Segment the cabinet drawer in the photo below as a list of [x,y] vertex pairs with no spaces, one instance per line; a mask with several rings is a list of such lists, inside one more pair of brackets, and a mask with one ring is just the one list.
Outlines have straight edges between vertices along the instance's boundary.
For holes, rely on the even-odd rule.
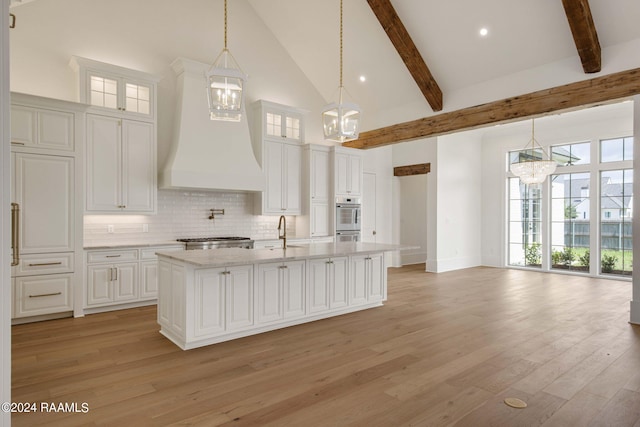
[[74,271],[74,253],[56,253],[52,254],[27,254],[21,255],[19,265],[12,267],[12,277],[24,276],[61,273],[70,273]]
[[156,252],[165,252],[185,250],[183,245],[177,245],[175,246],[164,246],[140,249],[140,260],[153,260],[157,259]]
[[64,312],[73,310],[72,299],[72,274],[58,274],[54,275],[21,277],[15,279],[14,300],[14,317],[16,318]]
[[127,261],[134,261],[138,259],[138,249],[132,249],[130,250],[100,251],[91,251],[87,253],[87,262],[90,263],[118,262]]

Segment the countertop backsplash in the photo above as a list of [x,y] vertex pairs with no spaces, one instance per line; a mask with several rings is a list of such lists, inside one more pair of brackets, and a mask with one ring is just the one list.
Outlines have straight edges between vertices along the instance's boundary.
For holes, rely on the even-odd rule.
[[[254,197],[252,193],[230,192],[216,192],[177,190],[158,190],[158,215],[125,215],[121,214],[103,215],[84,215],[84,239],[85,245],[98,242],[114,243],[123,242],[134,243],[138,242],[143,243],[158,241],[170,241],[180,238],[215,236],[239,236],[257,239],[275,239],[278,235],[277,229],[279,217],[254,215],[253,205]],[[295,216],[287,216],[287,234],[295,237]],[[217,214],[213,220],[209,219],[210,209],[225,209],[225,215]],[[147,228],[147,232],[142,231]]]

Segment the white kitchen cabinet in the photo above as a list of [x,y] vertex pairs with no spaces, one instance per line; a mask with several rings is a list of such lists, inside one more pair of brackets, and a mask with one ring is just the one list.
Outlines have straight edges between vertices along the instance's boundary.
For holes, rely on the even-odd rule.
[[56,274],[19,277],[12,279],[14,286],[13,292],[14,296],[13,303],[13,318],[19,318],[73,311],[73,273],[68,274]]
[[92,313],[115,307],[125,308],[133,305],[142,305],[153,304],[157,298],[159,274],[156,252],[162,251],[167,252],[185,250],[183,245],[176,244],[170,245],[114,248],[110,249],[95,249],[86,251],[85,270],[86,281],[84,306],[87,313]]
[[63,252],[73,252],[75,248],[75,206],[74,161],[73,157],[26,153],[12,153],[11,157],[14,180],[12,184],[12,201],[18,204],[20,209],[19,222],[19,254],[37,254]]
[[379,301],[386,299],[386,270],[384,267],[384,254],[378,253],[376,254],[352,256],[350,260],[349,301],[350,305],[364,304]]
[[279,320],[304,316],[305,312],[305,261],[293,261],[284,263],[273,263],[261,264],[257,267],[256,296],[257,323],[267,323]]
[[18,240],[16,265],[11,268],[13,288],[13,312],[18,323],[48,319],[67,315],[79,306],[77,299],[82,294],[80,290],[81,276],[75,269],[82,264],[82,255],[78,249],[82,246],[82,212],[83,196],[79,190],[82,186],[82,158],[85,106],[69,102],[16,93],[11,93],[11,200],[19,210],[15,211]]
[[19,146],[60,151],[74,151],[74,145],[75,141],[74,134],[74,114],[70,112],[39,108],[29,107],[22,105],[12,105],[11,110],[11,144],[14,146]]
[[331,210],[334,205],[331,174],[331,147],[317,144],[309,144],[304,146],[303,165],[303,189],[302,193],[303,203],[303,214],[296,219],[296,235],[310,237],[324,237],[332,235],[331,224]]
[[309,265],[309,313],[328,311],[326,310],[343,308],[348,306],[348,261],[347,257],[312,259],[308,261]]
[[79,91],[80,101],[89,105],[96,111],[100,110],[110,114],[118,114],[123,117],[128,116],[135,118],[147,118],[151,119],[155,117],[157,78],[149,74],[80,57],[73,57],[70,65],[77,74],[79,85]]
[[304,142],[304,116],[306,111],[301,109],[271,102],[263,100],[259,100],[252,105],[257,125],[255,128],[258,134],[265,138],[276,140],[284,140],[301,143]]
[[253,325],[254,302],[253,283],[253,266],[235,266],[227,268],[221,268],[201,269],[196,271],[194,294],[197,296],[193,321],[195,338],[228,331],[241,330]]
[[265,173],[265,191],[260,195],[262,208],[261,215],[299,215],[302,209],[301,202],[302,158],[302,150],[300,146],[286,143],[271,141],[264,141],[264,148],[263,169]]
[[362,194],[363,168],[363,162],[361,154],[354,149],[350,149],[339,147],[334,148],[334,157],[333,161],[334,169],[335,196],[354,197],[360,197]]
[[153,123],[128,120],[112,117],[87,114],[87,198],[86,212],[99,212],[150,213],[156,210],[156,147]]
[[87,307],[105,305],[110,305],[138,300],[138,263],[113,263],[115,264],[97,265],[91,265],[87,267]]

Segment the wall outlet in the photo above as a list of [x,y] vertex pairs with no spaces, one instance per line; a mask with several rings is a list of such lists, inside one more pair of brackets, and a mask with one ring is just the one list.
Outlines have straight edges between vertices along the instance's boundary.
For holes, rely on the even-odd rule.
[[114,225],[107,225],[107,233],[114,233]]
[[143,224],[142,227],[142,232],[144,233],[148,233],[149,231],[149,225],[147,224]]

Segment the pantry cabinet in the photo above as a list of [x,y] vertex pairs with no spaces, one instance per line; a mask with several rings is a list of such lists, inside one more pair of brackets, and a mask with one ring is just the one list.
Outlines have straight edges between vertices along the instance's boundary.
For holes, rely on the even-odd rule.
[[153,213],[156,208],[156,148],[153,124],[113,117],[87,114],[87,200],[86,212],[98,212]]
[[312,238],[332,236],[331,217],[332,207],[334,206],[331,173],[331,147],[317,144],[309,144],[304,146],[303,161],[303,214],[296,219],[296,231],[298,235]]

